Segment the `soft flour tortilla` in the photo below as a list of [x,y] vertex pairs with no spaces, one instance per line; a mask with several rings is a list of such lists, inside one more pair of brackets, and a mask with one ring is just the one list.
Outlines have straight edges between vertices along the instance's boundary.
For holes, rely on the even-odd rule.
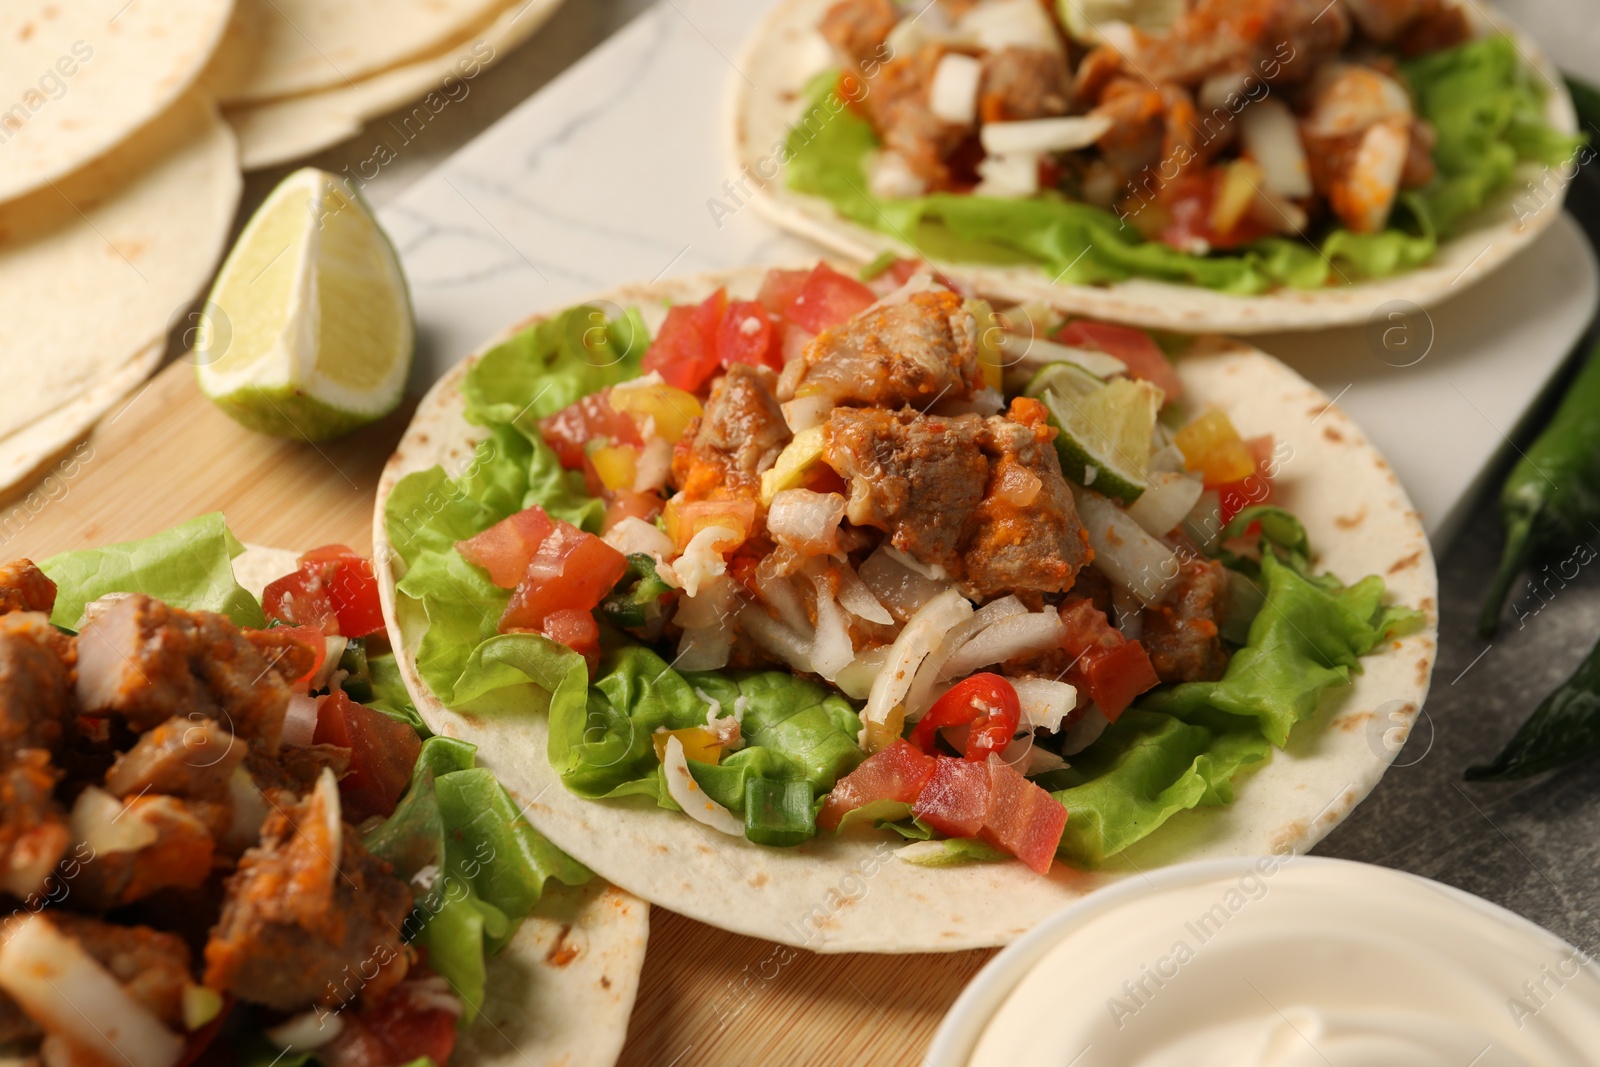
[[[649,928],[649,905],[598,878],[578,888],[551,881],[509,945],[489,960],[485,1003],[480,1016],[461,1036],[451,1062],[461,1067],[472,1065],[611,1067],[620,1054],[638,987]],[[267,583],[296,569],[296,553],[252,545],[234,561],[235,578],[258,598]]]
[[[247,171],[280,165],[312,154],[356,135],[365,123],[416,99],[451,107],[462,99],[457,84],[470,84],[471,79],[525,41],[555,12],[562,0],[514,0],[460,40],[436,54],[353,82],[282,100],[232,108],[224,113],[239,140],[241,165]],[[431,108],[418,114],[417,122],[405,114],[395,116],[396,132],[403,137],[414,137],[434,116]],[[381,131],[380,140],[388,141],[387,131]]]
[[[237,0],[232,22],[203,82],[222,105],[258,103],[322,89],[351,86],[369,75],[425,57],[494,17],[509,0],[276,0]],[[549,0],[520,0],[518,7],[530,3],[537,9]]]
[[[967,281],[982,292],[1018,302],[1043,301],[1067,311],[1159,329],[1242,334],[1360,324],[1392,300],[1428,307],[1459,293],[1506,262],[1543,232],[1558,216],[1570,176],[1536,163],[1523,163],[1510,187],[1498,194],[1459,235],[1442,243],[1429,265],[1393,277],[1312,291],[1287,289],[1256,296],[1225,295],[1199,286],[1138,278],[1106,285],[1052,284],[1051,274],[1041,267],[983,265],[932,260],[947,275]],[[805,85],[813,75],[837,62],[815,27],[834,0],[784,0],[762,24],[739,66],[750,78],[734,80],[730,123],[733,156],[742,175],[749,175],[755,205],[775,222],[844,255],[866,262],[883,252],[918,255],[902,241],[842,218],[827,201],[788,189],[786,171],[763,183],[780,157],[774,153],[801,112]],[[1473,3],[1466,8],[1482,33],[1503,28],[1551,87],[1546,112],[1553,127],[1570,134],[1578,127],[1573,105],[1561,77],[1533,41]],[[1520,223],[1513,207],[1521,196],[1526,216]]]
[[208,280],[224,247],[239,199],[241,183],[232,133],[208,102],[190,94],[124,144],[53,185],[0,206],[0,394],[0,485],[22,475],[84,429],[158,363],[168,330]]
[[107,151],[166,109],[194,81],[219,43],[233,7],[230,0],[8,0],[0,6],[0,70],[6,75],[0,98],[0,202],[55,182]]
[[[485,764],[532,801],[527,817],[562,848],[617,884],[659,905],[727,930],[826,952],[913,952],[963,949],[1007,943],[1061,906],[1108,882],[1173,859],[1305,850],[1326,835],[1376,784],[1414,722],[1427,691],[1436,649],[1436,575],[1426,535],[1394,473],[1353,422],[1316,389],[1273,358],[1235,342],[1204,341],[1178,364],[1191,408],[1221,407],[1245,436],[1271,433],[1294,449],[1277,484],[1280,502],[1303,520],[1322,566],[1349,583],[1373,572],[1384,577],[1394,600],[1423,610],[1424,629],[1366,660],[1351,686],[1329,693],[1313,722],[1294,731],[1289,748],[1238,777],[1235,804],[1184,813],[1107,868],[1090,874],[1057,863],[1046,878],[1013,861],[937,869],[914,866],[893,857],[899,839],[888,833],[818,837],[797,849],[768,848],[722,834],[647,802],[585,800],[567,791],[546,759],[547,719],[542,713],[502,717],[457,715],[435,700],[416,672],[414,654],[426,626],[419,604],[395,598],[398,561],[385,539],[384,504],[403,475],[442,464],[448,470],[463,470],[485,432],[464,422],[461,386],[469,363],[455,368],[429,392],[379,481],[374,532],[385,613],[414,702],[433,731],[478,743]],[[763,271],[744,271],[621,289],[597,299],[602,306],[637,307],[653,331],[665,316],[664,301],[693,302],[725,283],[734,297],[753,297]]]

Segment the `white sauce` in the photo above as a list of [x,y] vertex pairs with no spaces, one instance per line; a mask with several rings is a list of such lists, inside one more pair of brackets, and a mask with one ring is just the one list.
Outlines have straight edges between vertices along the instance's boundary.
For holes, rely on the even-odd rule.
[[1377,867],[1266,857],[1244,873],[1159,891],[1091,915],[1068,931],[1021,980],[984,1029],[970,1061],[973,1067],[1016,1067],[1046,1063],[1079,1067],[1552,1067],[1589,1064],[1600,1045],[1600,969],[1589,956],[1425,883]]

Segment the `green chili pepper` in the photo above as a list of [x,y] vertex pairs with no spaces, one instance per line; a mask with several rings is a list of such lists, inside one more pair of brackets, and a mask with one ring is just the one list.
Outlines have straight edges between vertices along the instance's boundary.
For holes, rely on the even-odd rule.
[[1500,513],[1506,533],[1505,553],[1479,620],[1479,630],[1486,638],[1496,631],[1510,585],[1537,554],[1576,546],[1597,531],[1600,520],[1600,347],[1595,348],[1579,372],[1547,427],[1524,453],[1508,477],[1500,497]]
[[1496,758],[1490,764],[1471,767],[1464,774],[1468,780],[1495,781],[1523,778],[1570,764],[1600,751],[1600,643],[1597,643],[1573,675],[1543,700]]
[[612,593],[603,600],[600,606],[601,612],[607,622],[620,628],[635,629],[649,626],[665,614],[661,598],[672,591],[671,587],[658,576],[655,559],[644,552],[628,555],[628,569]]

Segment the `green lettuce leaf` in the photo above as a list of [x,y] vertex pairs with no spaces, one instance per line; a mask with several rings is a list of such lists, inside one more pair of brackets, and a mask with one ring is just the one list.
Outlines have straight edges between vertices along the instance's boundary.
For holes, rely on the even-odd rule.
[[1569,157],[1581,141],[1553,131],[1543,117],[1544,90],[1507,37],[1492,37],[1438,52],[1403,65],[1418,101],[1418,111],[1439,133],[1434,155],[1439,173],[1428,187],[1403,196],[1388,229],[1372,235],[1334,229],[1316,246],[1294,238],[1268,238],[1241,249],[1199,256],[1146,239],[1115,214],[1050,192],[1026,200],[943,194],[884,200],[868,192],[866,163],[879,144],[869,121],[844,104],[836,91],[837,72],[823,72],[807,88],[808,105],[784,145],[790,187],[828,200],[845,218],[908,243],[929,258],[988,264],[1035,263],[1059,281],[1077,284],[1111,283],[1136,276],[1185,283],[1244,296],[1282,287],[1313,289],[1340,282],[1391,276],[1431,261],[1440,241],[1512,180],[1515,164],[1526,159],[1555,164]]
[[1263,736],[1282,748],[1293,726],[1313,714],[1324,690],[1348,683],[1351,671],[1360,671],[1359,658],[1373,651],[1386,637],[1407,631],[1419,623],[1422,616],[1410,608],[1383,604],[1384,582],[1374,575],[1346,588],[1332,575],[1309,576],[1292,562],[1284,562],[1271,550],[1262,553],[1259,580],[1266,599],[1250,628],[1248,644],[1234,653],[1221,681],[1193,682],[1154,692],[1140,701],[1140,706],[1198,723],[1218,711],[1255,720]]
[[546,882],[552,878],[566,885],[581,885],[593,877],[588,870],[564,854],[523,820],[510,797],[487,770],[475,767],[475,746],[436,735],[425,740],[409,786],[393,814],[369,833],[364,842],[369,851],[393,865],[397,875],[410,881],[421,875],[425,886],[404,929],[416,944],[427,946],[430,966],[443,976],[466,1004],[465,1022],[470,1022],[483,1003],[486,977],[485,956],[500,952],[541,897]]
[[1197,807],[1231,804],[1233,797],[1231,778],[1244,766],[1268,758],[1270,747],[1260,732],[1241,719],[1230,727],[1214,719],[1209,726],[1185,722],[1171,716],[1137,708],[1125,711],[1089,749],[1073,757],[1069,774],[1083,777],[1082,783],[1052,793],[1070,812],[1057,854],[1077,865],[1092,868],[1153,832],[1176,813]]
[[231,560],[245,551],[242,544],[231,534],[220,512],[207,514],[145,539],[59,554],[42,562],[39,568],[59,586],[51,621],[59,626],[75,630],[88,603],[111,593],[143,593],[181,609],[211,611],[229,616],[238,625],[260,629],[267,624],[259,602],[235,580]]

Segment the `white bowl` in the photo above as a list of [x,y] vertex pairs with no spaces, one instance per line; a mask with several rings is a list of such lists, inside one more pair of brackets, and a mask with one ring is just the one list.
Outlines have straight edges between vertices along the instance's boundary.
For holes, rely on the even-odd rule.
[[[1534,923],[1499,906],[1455,888],[1395,870],[1336,859],[1290,855],[1281,857],[1237,857],[1179,864],[1132,877],[1095,892],[1054,914],[993,958],[968,985],[941,1024],[924,1061],[926,1067],[966,1067],[993,1016],[1041,960],[1064,939],[1090,921],[1133,903],[1213,881],[1245,877],[1264,863],[1304,870],[1362,870],[1371,888],[1358,903],[1378,910],[1386,904],[1385,885],[1425,886],[1441,895],[1440,925],[1446,924],[1446,912],[1464,908],[1481,924],[1493,926],[1518,944],[1556,959],[1571,959],[1592,978],[1597,972],[1592,958]],[[1517,985],[1524,976],[1508,967],[1504,982],[1507,998],[1523,995]],[[1425,952],[1423,929],[1408,925],[1420,954]],[[1063,1003],[1074,1003],[1074,997],[1066,996]]]

